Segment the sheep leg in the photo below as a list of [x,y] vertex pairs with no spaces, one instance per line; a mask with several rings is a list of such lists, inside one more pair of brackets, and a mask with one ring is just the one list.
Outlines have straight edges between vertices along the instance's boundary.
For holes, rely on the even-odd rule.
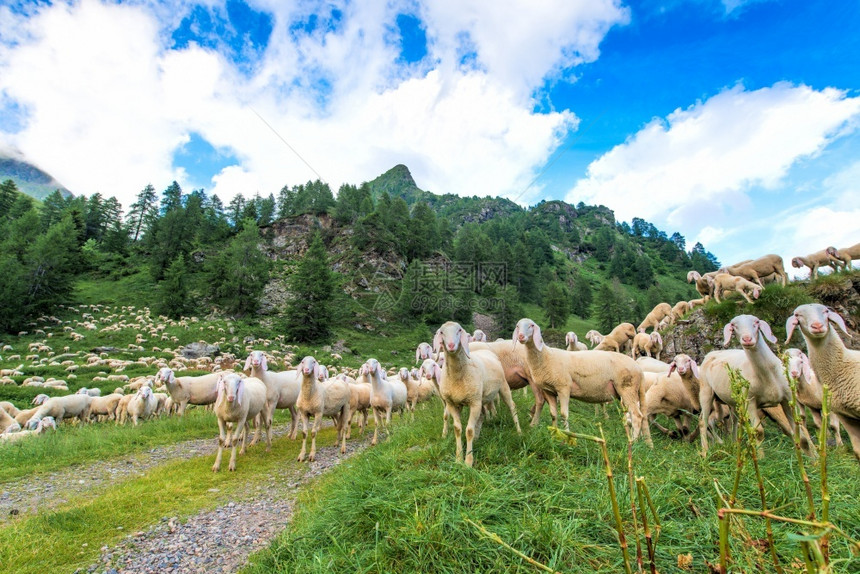
[[844,415],[840,415],[839,418],[849,437],[854,455],[860,461],[860,420],[848,417]]
[[[781,402],[782,412],[785,416],[784,420],[776,421],[786,435],[793,440],[794,432],[794,422],[792,410],[788,400]],[[817,454],[804,422],[801,419],[799,431],[801,447],[807,455],[814,458]],[[775,414],[780,411],[774,408]]]
[[308,434],[308,414],[304,411],[300,411],[301,420],[302,426],[303,437],[302,446],[299,454],[297,457],[297,462],[304,462],[306,454],[306,449]]
[[309,462],[314,462],[315,458],[316,446],[316,442],[315,444],[317,434],[321,426],[323,416],[321,411],[314,414],[314,418],[311,435],[312,439],[311,445],[311,449],[309,455]]
[[450,415],[443,402],[443,419],[442,438],[446,438],[448,431],[448,420]]
[[371,442],[371,446],[377,445],[379,426],[380,428],[381,423],[379,411],[378,407],[373,407],[374,420],[375,426],[374,434]]
[[452,404],[446,402],[446,409],[451,417],[454,428],[455,441],[456,445],[456,459],[459,463],[463,461],[463,448],[461,439],[462,431],[462,423],[459,410]]
[[[247,421],[247,415],[244,415],[236,424],[233,431],[234,434],[231,455],[231,457],[228,468],[229,471],[236,471],[236,459],[238,442],[241,442],[241,453],[244,454],[247,435],[247,429],[246,425]],[[237,441],[236,432],[241,432],[241,435]]]
[[296,440],[298,429],[298,415],[295,406],[290,406],[289,409],[291,416],[291,422],[289,438],[292,440]]
[[368,418],[368,413],[367,409],[361,410],[361,417],[359,420],[359,433],[362,437],[366,429]]
[[341,454],[346,454],[346,446],[347,432],[351,427],[351,422],[352,414],[350,411],[350,405],[348,403],[343,406],[341,417],[341,425],[338,433],[341,435]]
[[544,397],[549,407],[550,412],[553,426],[556,426],[558,415],[556,399],[556,396],[548,393],[544,393]]
[[703,458],[707,456],[708,449],[707,428],[709,422],[714,393],[709,384],[704,383],[700,386],[699,397],[699,403],[701,406],[701,412],[699,417],[698,426],[700,435],[701,451],[701,455]]
[[513,400],[510,388],[507,383],[503,383],[500,392],[503,399],[508,406],[510,411],[518,434],[522,434],[522,432],[518,418],[516,406]]
[[479,433],[482,414],[481,402],[477,402],[471,404],[469,411],[469,418],[466,429],[466,447],[465,464],[472,468],[474,459],[473,452],[473,444],[476,434],[476,427]]
[[569,413],[570,391],[570,387],[563,387],[559,392],[557,397],[558,405],[561,417],[561,421],[565,430],[569,430]]
[[532,418],[530,426],[535,426],[538,424],[545,400],[544,394],[535,381],[531,379],[529,381],[529,387],[531,388],[535,401],[532,410]]
[[218,443],[218,448],[216,457],[215,462],[212,468],[213,472],[218,472],[220,469],[221,462],[224,444],[226,438],[225,433],[224,422],[220,419],[218,419],[219,432]]

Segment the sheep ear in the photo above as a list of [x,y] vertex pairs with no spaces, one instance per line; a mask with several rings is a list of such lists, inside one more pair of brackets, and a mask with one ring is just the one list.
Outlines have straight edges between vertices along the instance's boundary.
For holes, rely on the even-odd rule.
[[265,356],[266,355],[262,355],[261,364],[261,368],[263,372],[266,372],[267,370],[267,360]]
[[460,333],[459,339],[459,343],[466,355],[466,357],[470,357],[469,344],[471,337],[468,332],[461,328]]
[[441,328],[436,331],[434,336],[433,343],[433,349],[436,353],[440,353],[442,350],[443,339],[442,336]]
[[221,402],[226,391],[224,379],[222,375],[219,375],[217,379],[216,386],[217,389],[216,402]]
[[808,358],[805,354],[801,354],[801,371],[805,378],[808,384],[812,384],[812,372],[811,365]]
[[240,378],[237,384],[237,405],[241,405],[243,401],[244,389],[245,385],[244,380]]
[[693,360],[691,358],[690,362],[690,366],[694,376],[698,379],[699,379],[699,369],[697,363]]
[[767,341],[773,344],[777,343],[777,340],[773,334],[769,325],[766,321],[759,319],[759,329],[760,331]]
[[834,324],[840,328],[846,335],[850,336],[845,323],[842,317],[836,312],[831,309],[827,309],[826,314],[828,321]]
[[417,349],[416,347],[415,360],[417,364],[421,359],[420,350],[420,345]]
[[795,327],[799,324],[799,319],[795,315],[791,315],[786,322],[786,330],[787,334],[785,344],[788,344],[792,336]]
[[313,377],[315,382],[319,380],[320,370],[319,364],[315,361],[314,364],[313,373]]
[[568,345],[571,343],[571,334],[572,333],[568,332],[565,337],[565,344]]
[[434,363],[432,367],[431,366],[432,371],[432,375],[436,382],[437,386],[439,385],[441,377],[441,369],[439,365],[435,363]]
[[540,327],[535,323],[533,323],[534,327],[534,331],[533,338],[535,345],[538,351],[542,351],[544,347],[544,343],[542,337]]
[[677,366],[674,361],[670,364],[668,375],[670,375],[675,371]]
[[724,327],[723,336],[724,334],[723,347],[727,347],[731,339],[733,331],[733,327],[732,323],[729,323]]
[[247,357],[244,367],[243,371],[250,371],[252,366],[252,359],[253,353]]
[[519,327],[519,323],[518,322],[512,334],[512,339],[514,347],[515,346],[518,340],[518,338],[520,331]]
[[663,343],[662,336],[658,333],[655,331],[657,343],[661,346],[663,345]]

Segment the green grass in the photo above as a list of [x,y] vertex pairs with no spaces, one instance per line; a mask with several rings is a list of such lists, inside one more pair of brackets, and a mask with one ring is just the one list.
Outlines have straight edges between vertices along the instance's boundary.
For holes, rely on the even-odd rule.
[[[553,440],[544,426],[525,428],[523,436],[516,436],[507,414],[486,423],[476,446],[476,463],[472,470],[454,461],[453,438],[440,439],[440,406],[418,413],[414,424],[398,426],[391,439],[335,469],[301,495],[297,513],[290,527],[270,548],[255,555],[245,573],[296,572],[535,572],[531,567],[499,545],[481,536],[465,519],[481,524],[520,551],[562,572],[618,572],[623,570],[615,535],[604,468],[598,446],[583,440],[574,447]],[[706,562],[718,563],[715,480],[730,490],[735,466],[732,448],[718,446],[702,461],[693,445],[656,436],[654,451],[641,442],[634,445],[635,473],[646,478],[663,524],[657,549],[658,569],[664,573],[686,571],[677,567],[677,555],[693,554],[693,572],[707,572]],[[790,442],[769,425],[764,447],[767,456],[762,465],[770,506],[783,515],[801,518],[805,515],[804,497]],[[860,537],[860,512],[857,464],[846,447],[830,453],[831,519],[855,537]],[[626,441],[619,419],[604,421],[616,485],[631,551],[635,557],[626,472]],[[747,570],[769,569],[768,557],[751,543],[765,538],[763,523],[747,520],[742,528],[734,527],[732,550],[738,566]],[[572,425],[577,432],[599,433],[591,405],[572,404]],[[787,566],[800,554],[786,536],[795,529],[775,524],[778,552]],[[835,541],[831,549],[839,571],[859,571],[860,559],[851,556],[843,542]],[[744,475],[739,499],[744,508],[759,508],[757,488],[751,468]],[[519,395],[521,419],[525,421],[526,400]],[[818,478],[817,468],[808,468],[814,486]]]
[[[211,472],[214,456],[197,457],[191,460],[167,463],[149,471],[144,476],[117,483],[94,496],[90,493],[69,501],[59,509],[14,521],[0,529],[0,564],[3,572],[38,573],[46,571],[71,573],[96,561],[101,547],[115,544],[128,534],[144,529],[165,517],[185,518],[205,509],[214,508],[246,490],[249,484],[260,483],[272,476],[286,481],[301,471],[301,465],[295,461],[300,443],[283,437],[273,442],[272,453],[266,453],[263,446],[255,446],[239,459],[236,473],[226,472],[226,459],[220,473]],[[318,437],[318,446],[334,444],[334,429],[324,429]]]

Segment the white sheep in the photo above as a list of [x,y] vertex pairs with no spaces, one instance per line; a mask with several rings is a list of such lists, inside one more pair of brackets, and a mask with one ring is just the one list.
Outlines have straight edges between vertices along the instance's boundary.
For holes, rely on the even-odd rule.
[[655,329],[661,320],[672,315],[672,308],[668,303],[662,302],[657,305],[648,313],[643,321],[639,325],[636,330],[638,332],[643,332],[649,328]]
[[768,254],[753,260],[748,260],[720,270],[737,276],[741,276],[763,287],[763,279],[778,279],[783,287],[786,285],[787,277],[782,259],[779,255],[773,254]]
[[[542,391],[529,376],[525,350],[522,346],[518,346],[511,340],[501,339],[491,343],[469,342],[469,350],[487,350],[496,355],[502,365],[506,381],[510,390],[512,391],[529,386],[535,401],[531,412],[541,412],[545,401]],[[439,363],[440,368],[444,368],[444,354],[442,354]]]
[[[434,385],[436,394],[440,395],[439,385],[441,378],[441,366],[432,359],[429,358],[424,360],[420,368],[418,377],[422,382],[427,381]],[[443,422],[442,437],[447,437],[449,415],[447,409],[443,408]]]
[[676,303],[672,308],[672,316],[674,320],[682,319],[681,318],[693,309],[692,302],[683,300]]
[[[727,346],[734,335],[740,343],[743,350],[735,349],[709,352],[705,357],[699,369],[703,381],[707,383],[700,386],[700,404],[703,411],[699,421],[702,455],[706,456],[708,448],[706,426],[710,416],[711,405],[716,402],[737,408],[731,392],[731,385],[726,366],[738,369],[749,382],[748,398],[746,407],[750,423],[756,431],[760,442],[763,437],[763,430],[758,412],[760,408],[767,411],[787,436],[793,437],[794,425],[789,402],[791,394],[782,363],[765,342],[776,343],[769,324],[752,315],[737,315],[725,326],[723,346]],[[812,454],[810,438],[805,427],[800,426],[801,446],[808,453]]]
[[50,429],[56,430],[56,423],[53,417],[47,416],[38,421],[38,422],[32,430],[22,430],[15,432],[4,433],[0,434],[0,441],[5,443],[16,442],[23,439],[43,433]]
[[220,470],[223,449],[226,445],[232,448],[228,469],[233,472],[236,468],[236,449],[238,441],[242,442],[240,454],[244,454],[247,435],[247,424],[262,412],[266,404],[266,388],[262,381],[253,377],[243,378],[236,373],[218,373],[216,384],[216,399],[214,409],[218,422],[219,430],[218,451],[212,469],[214,473]]
[[476,329],[472,335],[472,341],[479,342],[487,342],[488,340],[486,335],[484,331],[480,329]]
[[[511,392],[507,382],[502,364],[498,357],[489,350],[470,350],[469,344],[470,336],[458,323],[450,321],[443,324],[434,335],[433,348],[438,353],[445,352],[445,363],[439,383],[440,395],[454,424],[457,460],[464,461],[468,467],[473,465],[473,442],[479,436],[484,414],[484,407],[494,402],[497,396],[501,396],[509,407],[517,432],[522,434]],[[466,449],[465,460],[463,455],[461,410],[463,406],[469,406],[469,416],[465,435]]]
[[581,351],[588,350],[588,348],[585,344],[580,342],[575,332],[571,331],[567,332],[565,337],[566,349],[568,351]]
[[405,385],[407,392],[406,406],[412,415],[414,421],[414,412],[417,404],[430,399],[435,392],[435,387],[433,383],[418,376],[417,369],[414,375],[407,368],[401,368],[398,373],[401,381]]
[[687,273],[687,283],[694,283],[697,291],[702,296],[702,300],[706,301],[713,296],[713,278],[717,271],[708,272],[703,275],[697,271],[693,270]]
[[370,399],[371,387],[370,383],[358,382],[353,378],[341,372],[336,378],[344,381],[349,385],[350,393],[350,405],[351,419],[347,428],[347,439],[351,438],[351,427],[353,418],[358,414],[359,434],[363,436],[371,408]]
[[130,417],[134,426],[138,426],[138,419],[149,419],[154,413],[158,404],[158,400],[149,386],[143,386],[133,395],[129,399],[124,413],[120,421],[123,425],[126,420],[126,415]]
[[20,424],[15,420],[13,416],[8,413],[4,408],[0,408],[0,433],[9,432],[16,432],[21,430]]
[[644,407],[643,372],[633,359],[620,353],[608,353],[596,350],[572,353],[567,351],[552,348],[544,344],[540,329],[534,321],[524,318],[518,322],[512,338],[526,346],[530,374],[540,385],[549,403],[553,424],[557,424],[557,412],[559,412],[565,429],[569,429],[568,416],[570,398],[592,403],[608,403],[619,397],[627,410],[633,426],[632,433],[635,440],[641,433],[648,445],[652,446],[647,416],[639,405]]
[[632,342],[631,357],[635,359],[640,351],[644,352],[648,358],[652,357],[652,353],[658,361],[663,348],[663,342],[661,334],[655,330],[650,334],[642,332],[636,334]]
[[600,334],[597,330],[589,330],[586,334],[586,339],[592,344],[592,348],[599,344],[603,341],[604,335]]
[[113,393],[102,397],[93,397],[90,406],[90,417],[97,417],[99,416],[104,417],[108,420],[115,420],[117,408],[121,399],[124,398],[122,394]]
[[178,412],[179,416],[183,415],[188,404],[197,405],[209,405],[215,402],[217,395],[217,384],[219,373],[214,373],[196,377],[188,376],[176,377],[173,370],[168,367],[162,367],[155,376],[155,383],[163,382],[175,404],[178,405]]
[[692,310],[696,308],[696,307],[703,306],[707,303],[707,299],[705,298],[698,298],[700,299],[695,299],[688,301],[690,310]]
[[752,282],[741,276],[732,275],[727,273],[718,273],[714,278],[714,297],[717,302],[721,302],[721,296],[730,291],[736,291],[742,295],[751,304],[753,299],[757,299],[760,295],[762,288],[759,284]]
[[338,440],[341,444],[340,453],[345,453],[347,427],[351,418],[350,407],[351,392],[347,383],[338,379],[334,379],[324,382],[319,382],[320,365],[312,356],[305,356],[297,367],[301,378],[301,391],[297,400],[296,406],[302,422],[303,438],[302,447],[297,459],[300,463],[305,460],[308,431],[308,418],[313,414],[314,420],[311,431],[312,437],[310,453],[306,458],[311,462],[315,460],[316,446],[315,439],[321,425],[323,416],[332,416],[338,433]]
[[399,377],[393,378],[388,378],[377,360],[372,358],[366,361],[359,370],[359,375],[363,381],[371,385],[370,398],[370,403],[373,410],[375,425],[375,430],[371,445],[377,445],[379,427],[386,429],[390,422],[392,413],[398,410],[402,415],[407,406],[408,391],[405,384]]
[[419,363],[423,361],[432,357],[433,350],[430,344],[425,342],[420,342],[416,349],[416,363]]
[[8,401],[0,401],[0,408],[6,411],[10,415],[14,417],[21,411],[10,402]]
[[669,363],[653,358],[643,356],[636,359],[636,362],[644,372],[650,372],[660,374],[664,374],[668,373],[671,367]]
[[637,332],[635,327],[630,323],[624,322],[616,326],[610,333],[606,335],[600,343],[596,346],[594,350],[609,351],[614,351],[622,353],[628,352],[631,345],[632,340],[635,336]]
[[[270,429],[275,409],[288,409],[291,415],[290,438],[295,440],[298,430],[298,415],[296,409],[296,404],[301,388],[301,384],[298,372],[294,370],[277,372],[269,370],[265,354],[261,351],[251,351],[245,363],[245,370],[250,372],[250,376],[260,379],[267,386],[267,403],[264,416]],[[255,436],[253,443],[257,441]]]
[[86,394],[92,397],[97,397],[101,396],[101,388],[91,388],[81,387],[77,392],[77,394]]
[[792,267],[799,269],[805,266],[810,269],[810,278],[815,280],[818,276],[818,269],[821,267],[833,267],[836,271],[838,263],[834,263],[834,258],[829,255],[826,249],[803,256],[799,256],[793,257],[791,261]]
[[808,355],[812,368],[822,385],[826,385],[831,392],[830,407],[832,412],[837,414],[841,423],[849,435],[855,456],[860,460],[860,351],[847,349],[831,323],[848,335],[848,331],[844,321],[838,313],[820,304],[805,304],[796,308],[792,316],[787,320],[786,327],[788,343],[795,328],[799,327],[807,346]]
[[52,397],[39,406],[27,422],[27,428],[31,430],[36,428],[38,421],[45,417],[49,416],[53,417],[56,421],[61,421],[67,418],[78,418],[83,423],[88,422],[89,416],[90,404],[92,400],[91,396],[74,394],[58,397]]
[[[673,419],[679,432],[689,440],[695,439],[695,433],[689,434],[691,414],[698,414],[701,410],[699,399],[701,382],[700,382],[698,366],[692,358],[685,354],[678,354],[671,363],[669,372],[658,376],[658,380],[646,392],[646,409],[652,421],[656,415],[661,414]],[[663,431],[668,430],[654,424]]]
[[[797,399],[799,403],[811,411],[815,425],[820,429],[822,420],[821,414],[822,404],[822,386],[812,369],[809,359],[800,349],[791,348],[787,350],[789,375],[797,381]],[[835,438],[837,446],[841,446],[842,442],[838,415],[831,414],[829,424]]]
[[827,254],[832,258],[834,267],[843,269],[843,271],[851,268],[852,262],[854,260],[860,259],[860,242],[852,246],[840,249],[836,249],[835,247],[828,247],[826,250]]

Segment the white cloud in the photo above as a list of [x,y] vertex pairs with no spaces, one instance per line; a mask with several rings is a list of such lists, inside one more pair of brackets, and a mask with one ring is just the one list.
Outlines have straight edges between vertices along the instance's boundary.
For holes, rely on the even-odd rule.
[[586,178],[577,182],[566,198],[571,202],[601,203],[615,210],[617,217],[622,220],[640,217],[678,228],[690,228],[688,221],[707,221],[716,227],[725,223],[725,219],[748,208],[750,199],[747,192],[754,187],[773,188],[779,184],[790,167],[801,159],[816,155],[838,136],[855,128],[860,110],[860,99],[831,88],[817,91],[808,87],[779,83],[771,87],[749,92],[737,86],[684,110],[678,109],[665,120],[655,119],[621,145],[617,146],[589,165]]
[[797,277],[808,277],[809,273],[808,268],[795,269],[791,267],[791,259],[796,256],[804,256],[830,246],[841,248],[851,246],[857,243],[860,236],[860,208],[856,201],[849,206],[819,206],[780,218],[775,223],[773,230],[774,237],[779,237],[784,248],[781,251],[789,275]]
[[[600,41],[611,26],[626,22],[628,13],[617,1],[561,1],[536,7],[524,0],[499,3],[410,2],[335,2],[344,15],[338,25],[298,36],[289,27],[309,9],[306,3],[269,2],[274,31],[266,50],[247,76],[223,53],[191,44],[180,50],[170,49],[170,34],[190,8],[185,4],[111,5],[92,0],[48,6],[18,24],[15,41],[0,45],[0,92],[29,111],[23,131],[0,135],[0,145],[13,146],[76,193],[115,195],[126,204],[149,182],[162,189],[174,178],[187,187],[183,170],[172,167],[173,153],[195,131],[217,148],[229,148],[242,163],[225,169],[213,180],[214,190],[226,202],[235,194],[267,193],[317,177],[253,112],[257,113],[336,189],[341,183],[367,180],[398,163],[407,163],[422,187],[461,194],[518,194],[577,122],[572,112],[535,113],[532,96],[544,79],[562,76],[571,66],[597,58]],[[396,64],[400,48],[390,44],[391,28],[399,11],[413,11],[422,18],[428,35],[428,56],[421,65],[405,67]],[[481,69],[465,70],[458,65],[457,38],[471,37]]]

